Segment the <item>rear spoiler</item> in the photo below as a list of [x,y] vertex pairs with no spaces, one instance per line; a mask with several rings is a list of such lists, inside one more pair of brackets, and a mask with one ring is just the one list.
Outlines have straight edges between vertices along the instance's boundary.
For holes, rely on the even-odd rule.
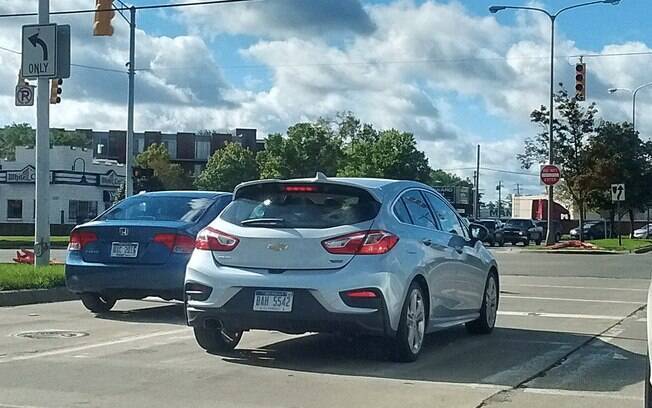
[[383,202],[382,196],[379,193],[378,189],[369,188],[359,184],[342,180],[330,179],[321,172],[317,172],[315,178],[293,179],[271,179],[257,180],[241,183],[235,187],[233,195],[234,199],[236,198],[239,190],[243,188],[259,184],[278,183],[325,183],[329,184],[353,187],[366,191],[377,201],[382,204]]

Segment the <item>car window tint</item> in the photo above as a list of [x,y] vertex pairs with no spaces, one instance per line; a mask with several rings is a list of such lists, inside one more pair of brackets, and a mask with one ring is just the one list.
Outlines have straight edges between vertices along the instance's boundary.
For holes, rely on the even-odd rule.
[[468,235],[461,224],[457,215],[447,204],[433,194],[429,193],[426,193],[428,200],[443,231],[459,235],[466,238]]
[[395,204],[394,209],[394,213],[399,220],[404,223],[411,224],[412,224],[412,220],[405,203],[402,198],[399,198]]
[[191,223],[198,221],[204,213],[208,207],[214,203],[214,199],[206,197],[170,196],[133,196],[124,200],[102,215],[99,220],[146,220],[169,221],[181,221]]
[[437,226],[425,200],[419,191],[415,190],[412,190],[405,193],[402,197],[411,217],[413,224],[419,226],[428,228],[437,229]]
[[269,226],[271,221],[281,228],[328,228],[345,225],[350,225],[371,220],[377,216],[381,204],[373,198],[370,193],[363,189],[354,187],[323,183],[307,184],[281,183],[271,182],[256,184],[241,188],[234,200],[221,214],[220,218],[230,223],[250,227],[262,227]]

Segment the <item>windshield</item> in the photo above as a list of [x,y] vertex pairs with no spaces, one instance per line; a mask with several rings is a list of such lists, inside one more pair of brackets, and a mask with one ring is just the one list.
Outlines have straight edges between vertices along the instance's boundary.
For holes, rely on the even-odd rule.
[[314,184],[307,186],[294,186],[277,183],[265,183],[239,189],[236,199],[222,214],[221,218],[231,223],[255,227],[270,226],[284,228],[326,228],[343,225],[350,225],[373,219],[378,212],[380,205],[370,194],[360,188],[327,184]]
[[210,198],[202,197],[180,196],[135,196],[121,202],[100,217],[99,220],[146,220],[169,221],[180,221],[189,223],[193,223],[200,219],[206,210],[214,201]]

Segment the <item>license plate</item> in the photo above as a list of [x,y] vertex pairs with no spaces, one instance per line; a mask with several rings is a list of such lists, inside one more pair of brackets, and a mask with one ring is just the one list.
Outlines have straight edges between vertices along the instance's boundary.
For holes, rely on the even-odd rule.
[[137,243],[127,243],[113,242],[111,248],[111,257],[129,258],[133,258],[137,257],[138,250],[139,244]]
[[293,292],[289,291],[255,291],[253,307],[254,311],[288,312],[291,312],[293,301]]

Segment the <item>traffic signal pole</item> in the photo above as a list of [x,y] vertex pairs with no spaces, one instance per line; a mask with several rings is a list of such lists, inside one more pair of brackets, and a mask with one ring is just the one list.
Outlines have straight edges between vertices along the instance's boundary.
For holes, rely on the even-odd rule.
[[[49,166],[49,104],[50,90],[48,78],[39,77],[37,83],[37,91],[36,144],[35,148],[36,170],[35,197],[35,234],[34,241],[35,267],[45,266],[49,264],[50,256],[50,249],[49,192],[50,175]],[[38,7],[38,24],[49,24],[49,0],[39,0]]]
[[129,78],[128,83],[128,108],[127,131],[126,141],[125,145],[126,149],[125,166],[125,197],[133,196],[133,180],[132,182],[133,154],[134,110],[134,93],[135,71],[135,38],[136,16],[136,9],[133,5],[130,9],[130,46],[129,51],[128,74]]

